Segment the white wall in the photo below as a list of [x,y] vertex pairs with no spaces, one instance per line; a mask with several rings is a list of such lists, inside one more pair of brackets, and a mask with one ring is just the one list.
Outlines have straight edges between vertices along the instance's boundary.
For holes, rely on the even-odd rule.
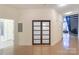
[[[22,10],[10,7],[0,5],[0,18],[13,19],[15,23],[15,41],[14,41],[16,46],[17,45],[19,44],[20,45],[32,45],[32,20],[51,20],[51,45],[53,45],[62,39],[62,18],[60,14],[58,13],[56,13],[58,12],[51,8],[42,8],[44,7],[37,9],[39,8],[36,8],[32,9],[34,8],[30,9],[32,8],[28,9],[22,9]],[[18,32],[17,29],[17,24],[18,22],[22,22],[23,24],[23,32]]]
[[23,32],[20,32],[18,33],[19,45],[32,45],[32,20],[51,20],[51,45],[53,45],[62,39],[62,25],[63,27],[62,23],[62,19],[61,15],[57,13],[54,9],[45,8],[41,8],[37,9],[38,8],[34,9],[33,8],[31,9],[22,9],[20,14],[21,14],[19,21],[20,22],[24,23],[23,24]]

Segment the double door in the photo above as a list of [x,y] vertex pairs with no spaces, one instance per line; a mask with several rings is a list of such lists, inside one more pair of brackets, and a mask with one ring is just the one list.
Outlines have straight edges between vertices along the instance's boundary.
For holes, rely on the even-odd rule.
[[32,23],[32,44],[35,45],[49,45],[50,43],[50,20],[33,20]]

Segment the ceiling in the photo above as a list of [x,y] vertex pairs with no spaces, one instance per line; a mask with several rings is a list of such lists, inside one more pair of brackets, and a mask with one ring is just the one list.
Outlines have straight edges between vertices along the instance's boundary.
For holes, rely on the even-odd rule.
[[78,12],[79,10],[79,4],[69,4],[66,6],[60,7],[56,4],[7,4],[6,6],[17,8],[21,9],[30,8],[54,8],[59,12],[63,14],[66,12],[73,11],[74,12]]

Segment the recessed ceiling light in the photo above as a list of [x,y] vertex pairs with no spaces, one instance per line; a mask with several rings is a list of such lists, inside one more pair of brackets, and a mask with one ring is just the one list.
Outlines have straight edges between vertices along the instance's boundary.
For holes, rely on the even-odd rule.
[[62,7],[68,5],[66,4],[58,4],[59,7]]
[[73,12],[67,12],[63,14],[68,15],[72,13]]

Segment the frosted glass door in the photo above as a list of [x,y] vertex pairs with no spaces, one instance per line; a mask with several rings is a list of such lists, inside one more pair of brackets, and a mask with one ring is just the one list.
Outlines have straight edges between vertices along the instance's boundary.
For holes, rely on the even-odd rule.
[[41,44],[41,25],[40,27],[41,23],[41,22],[34,21],[33,24],[33,44]]
[[49,35],[49,29],[50,25],[49,27],[49,22],[42,22],[42,44],[49,44],[49,38],[50,40]]
[[44,44],[47,45],[45,44],[50,44],[50,20],[33,20],[32,24],[32,28],[33,34],[32,33],[33,38],[32,36],[33,40],[32,43],[35,44],[42,44],[40,45]]

